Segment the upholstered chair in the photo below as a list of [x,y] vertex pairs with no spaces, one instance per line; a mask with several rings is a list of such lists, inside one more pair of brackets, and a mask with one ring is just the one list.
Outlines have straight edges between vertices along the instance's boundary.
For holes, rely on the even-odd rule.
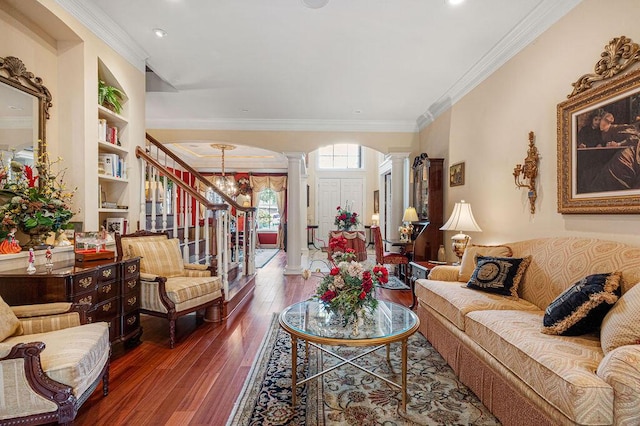
[[116,235],[116,246],[119,255],[125,258],[140,257],[141,299],[141,313],[165,318],[169,320],[170,348],[175,347],[175,324],[178,317],[196,312],[197,321],[202,318],[205,309],[217,307],[218,311],[217,319],[224,319],[224,292],[220,278],[212,275],[212,266],[184,263],[177,238],[170,239],[166,233],[154,233],[146,231],[139,231],[132,234]]
[[[384,244],[379,226],[371,226],[371,233],[373,237],[376,257],[376,263],[383,265],[403,266],[407,269],[409,262],[409,258],[404,254],[393,252],[386,252],[384,249]],[[404,277],[405,283],[407,282],[407,274],[405,270]]]
[[0,379],[3,387],[0,396],[0,424],[41,424],[55,422],[67,424],[72,422],[81,406],[102,381],[103,395],[107,396],[111,348],[109,340],[109,325],[105,322],[85,324],[87,305],[64,303],[52,303],[9,307],[0,297]]

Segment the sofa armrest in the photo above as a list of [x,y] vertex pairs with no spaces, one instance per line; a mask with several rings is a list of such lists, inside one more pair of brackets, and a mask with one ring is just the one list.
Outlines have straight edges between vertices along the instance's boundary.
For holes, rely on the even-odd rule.
[[615,424],[636,424],[638,419],[637,414],[638,407],[640,406],[640,345],[628,345],[619,347],[608,353],[600,363],[596,371],[597,375],[609,384],[614,389],[614,412],[615,416],[614,421]]
[[207,277],[213,275],[211,267],[209,265],[199,264],[184,264],[184,276],[193,277]]
[[0,415],[3,419],[55,412],[57,409],[61,414],[60,419],[66,422],[71,420],[76,399],[73,395],[72,388],[49,378],[43,371],[41,366],[40,355],[45,346],[43,342],[20,343],[14,346],[4,343],[0,343],[0,368],[3,372],[4,390],[11,389],[10,394],[5,394],[6,399],[0,407]]
[[458,280],[460,269],[460,265],[439,265],[433,268],[432,268],[428,276],[428,279],[442,281],[453,281],[457,282]]
[[155,274],[145,273],[140,273],[140,279],[144,281],[150,281],[148,282],[157,281],[159,277],[159,276]]
[[22,334],[26,335],[53,331],[81,325],[87,323],[87,312],[91,305],[84,304],[75,304],[63,302],[55,303],[13,306],[12,309],[20,321],[22,329]]

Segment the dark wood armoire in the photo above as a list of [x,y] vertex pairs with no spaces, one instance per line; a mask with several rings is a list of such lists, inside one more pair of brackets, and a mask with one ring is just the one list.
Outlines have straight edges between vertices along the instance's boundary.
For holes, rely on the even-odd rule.
[[437,260],[437,252],[443,241],[443,232],[439,229],[443,224],[443,211],[444,207],[443,198],[444,186],[443,158],[429,158],[425,152],[414,158],[412,169],[413,201],[420,220],[415,226],[415,236],[413,257],[415,261],[432,260]]

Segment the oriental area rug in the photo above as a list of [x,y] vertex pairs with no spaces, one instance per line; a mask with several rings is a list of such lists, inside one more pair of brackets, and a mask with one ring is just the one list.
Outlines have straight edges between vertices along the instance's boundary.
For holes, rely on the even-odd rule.
[[[382,426],[411,425],[496,425],[500,424],[469,389],[457,380],[452,370],[421,334],[416,333],[408,340],[408,400],[406,412],[402,410],[400,390],[351,366],[343,366],[297,388],[297,407],[291,408],[291,341],[288,333],[280,329],[276,313],[273,320],[228,422],[227,426],[263,425],[267,426],[294,425],[317,426],[330,425],[378,425]],[[308,377],[321,370],[323,362],[325,368],[337,362],[335,358],[310,348],[309,360],[305,361],[305,344],[299,342],[298,355],[298,380]],[[401,374],[394,374],[388,366],[385,350],[379,350],[362,358],[356,362],[381,375],[399,383]],[[391,364],[395,372],[401,372],[401,349],[399,344],[391,344]],[[363,348],[337,347],[339,355],[349,357]]]

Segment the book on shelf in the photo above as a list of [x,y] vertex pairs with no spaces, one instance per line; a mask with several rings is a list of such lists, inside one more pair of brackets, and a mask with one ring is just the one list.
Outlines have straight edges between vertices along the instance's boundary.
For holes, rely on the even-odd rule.
[[106,142],[107,138],[107,121],[104,119],[98,119],[98,140],[101,141]]
[[110,153],[99,153],[99,160],[98,169],[99,173],[107,176],[111,176],[126,179],[126,160],[118,155]]
[[107,126],[106,141],[112,144],[118,145],[117,144],[118,132],[118,128],[114,126]]

